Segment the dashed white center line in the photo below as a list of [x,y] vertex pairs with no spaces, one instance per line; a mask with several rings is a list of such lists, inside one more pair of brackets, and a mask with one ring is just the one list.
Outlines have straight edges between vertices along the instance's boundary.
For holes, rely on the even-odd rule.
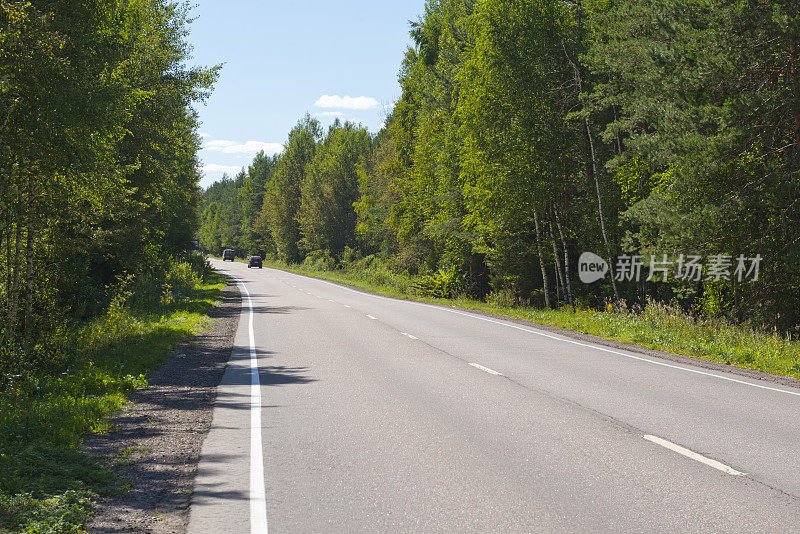
[[371,315],[368,314],[365,316],[373,320],[377,320],[375,319],[377,318]]
[[505,376],[500,373],[496,371],[476,363],[469,363],[469,365],[474,367],[487,373],[497,376]]
[[707,457],[664,439],[650,435],[643,435],[644,439],[687,457],[733,476],[743,476],[747,474],[737,470],[727,465]]
[[413,340],[417,340],[418,338],[410,334],[403,332],[401,332],[401,334]]
[[[405,303],[416,306],[430,308],[445,312],[495,324],[562,342],[584,347],[598,351],[609,353],[663,367],[675,369],[685,372],[711,377],[747,386],[800,397],[800,392],[771,387],[717,374],[660,361],[621,352],[607,348],[553,335],[519,325],[508,323],[504,321],[476,315],[436,305],[406,300]],[[342,290],[368,297],[384,300],[390,298],[385,296],[365,293],[363,291],[343,286],[322,280],[316,281]]]
[[344,304],[343,306],[346,308],[352,308],[348,305]]

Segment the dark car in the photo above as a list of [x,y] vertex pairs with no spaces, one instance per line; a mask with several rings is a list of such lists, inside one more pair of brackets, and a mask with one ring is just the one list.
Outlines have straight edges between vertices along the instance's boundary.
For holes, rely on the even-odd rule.
[[235,258],[235,253],[233,249],[224,249],[222,257],[223,261],[229,261],[233,262]]
[[250,256],[248,260],[248,268],[254,267],[263,268],[263,264],[262,259],[260,256]]

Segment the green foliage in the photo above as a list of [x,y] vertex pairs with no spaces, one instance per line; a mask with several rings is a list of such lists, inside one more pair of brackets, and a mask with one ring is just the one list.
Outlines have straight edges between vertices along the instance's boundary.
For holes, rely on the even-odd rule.
[[65,2],[1,0],[0,5],[0,316],[0,516],[0,532],[81,532],[93,498],[110,484],[110,475],[80,452],[80,440],[85,433],[106,431],[108,416],[121,406],[127,393],[145,384],[144,375],[162,361],[176,342],[198,328],[217,288],[196,286],[204,278],[211,283],[204,259],[184,255],[192,247],[197,221],[200,138],[193,104],[206,98],[219,68],[190,67],[187,29],[190,19],[188,3],[165,0],[81,0]]
[[487,304],[500,308],[508,308],[513,307],[516,303],[513,293],[507,289],[493,291],[487,296],[486,300]]
[[31,344],[67,319],[101,314],[109,299],[106,290],[120,276],[153,272],[153,259],[190,249],[196,224],[199,189],[197,117],[190,104],[206,97],[218,69],[188,68],[189,50],[185,35],[189,17],[187,5],[166,0],[83,0],[74,2],[0,2],[0,176],[0,308],[5,319],[3,335]]
[[356,246],[356,215],[352,206],[359,196],[358,169],[367,159],[371,151],[371,138],[366,129],[349,123],[342,125],[336,120],[317,149],[313,159],[306,169],[301,186],[301,201],[297,216],[301,232],[300,247],[306,251],[324,250],[335,256],[341,255],[345,248]]
[[454,265],[448,270],[441,269],[437,272],[432,274],[419,276],[414,282],[412,287],[422,295],[431,297],[449,299],[461,297],[467,293],[468,287],[468,282],[465,275],[458,270]]
[[[796,334],[800,321],[800,90],[800,17],[795,3],[746,0],[428,0],[423,15],[411,24],[412,47],[406,49],[398,77],[402,93],[382,128],[372,139],[357,127],[337,124],[323,137],[318,124],[307,116],[290,133],[286,152],[276,161],[274,179],[264,187],[264,208],[257,217],[235,201],[242,177],[207,190],[201,235],[208,250],[253,242],[291,264],[309,257],[306,268],[330,269],[334,264],[355,276],[356,255],[378,258],[388,278],[424,276],[417,281],[420,293],[453,294],[447,281],[452,272],[467,288],[464,293],[502,303],[530,301],[552,307],[580,304],[601,308],[608,299],[645,303],[678,301],[687,312]],[[621,254],[721,254],[764,258],[759,280],[721,284],[683,281],[579,283],[575,263],[583,251],[594,251],[613,261]]]
[[171,269],[167,272],[166,279],[166,286],[172,294],[171,300],[179,300],[186,295],[200,283],[201,277],[197,275],[192,266],[188,263],[178,263],[173,265]]
[[798,260],[800,208],[795,200],[800,196],[800,111],[800,75],[797,43],[800,36],[800,18],[796,4],[783,2],[767,3],[730,0],[662,0],[658,2],[628,1],[594,2],[590,19],[594,45],[585,58],[603,81],[592,94],[598,112],[615,113],[606,126],[605,138],[622,138],[625,150],[608,162],[623,177],[635,171],[641,191],[631,197],[625,215],[632,245],[645,253],[667,251],[754,256],[761,253],[768,265],[759,282],[733,287],[730,307],[723,304],[707,290],[698,306],[712,313],[723,313],[733,320],[751,319],[787,330],[800,323]]
[[300,246],[301,234],[298,214],[301,203],[301,187],[306,173],[306,169],[313,159],[321,133],[319,122],[306,115],[289,134],[285,149],[276,167],[273,179],[266,191],[262,216],[268,221],[268,227],[278,256],[286,261],[300,261],[302,257]]
[[335,260],[328,251],[316,250],[306,255],[306,256],[302,264],[303,267],[312,270],[318,270],[323,271],[335,269],[336,264]]
[[183,299],[145,305],[148,299],[137,298],[135,280],[126,277],[114,288],[112,302],[104,315],[84,322],[66,325],[35,346],[28,348],[6,342],[0,346],[5,355],[15,355],[18,363],[12,368],[2,368],[0,396],[0,532],[81,532],[94,499],[113,490],[114,475],[80,450],[81,439],[85,434],[108,432],[108,418],[123,405],[128,394],[147,385],[145,374],[160,365],[178,342],[204,327],[208,310],[213,306],[223,284],[218,276],[206,273],[206,283],[199,282],[203,274],[202,265],[194,259],[192,263],[172,261],[169,272],[186,284]]
[[62,494],[44,499],[37,499],[30,494],[21,494],[10,496],[0,493],[0,532],[10,532],[76,534],[83,532],[83,526],[91,516],[93,494],[88,491],[67,490]]

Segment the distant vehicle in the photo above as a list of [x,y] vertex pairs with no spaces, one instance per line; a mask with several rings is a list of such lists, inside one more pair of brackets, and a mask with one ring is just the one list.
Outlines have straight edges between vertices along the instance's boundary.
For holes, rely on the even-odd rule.
[[260,256],[250,256],[248,260],[248,268],[254,267],[263,268],[263,264],[262,259]]
[[223,251],[223,255],[222,257],[223,261],[229,261],[233,262],[235,258],[235,253],[233,249],[226,249]]

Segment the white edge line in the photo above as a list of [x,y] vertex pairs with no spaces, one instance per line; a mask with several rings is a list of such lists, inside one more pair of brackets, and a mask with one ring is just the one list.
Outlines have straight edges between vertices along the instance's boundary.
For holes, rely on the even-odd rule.
[[709,458],[667,440],[651,435],[643,435],[644,439],[668,449],[672,451],[731,475],[736,476],[745,476],[746,474],[718,461]]
[[492,375],[499,376],[504,376],[503,374],[489,368],[476,363],[469,363],[469,365]]
[[249,313],[250,372],[251,378],[250,405],[251,422],[250,457],[250,519],[251,533],[268,533],[268,524],[266,506],[266,498],[264,474],[261,416],[261,393],[258,361],[253,327],[254,313],[252,301],[248,289],[243,281],[233,276],[245,291]]
[[[621,356],[628,358],[661,366],[710,377],[752,387],[800,397],[800,392],[791,391],[753,383],[695,369],[685,367],[621,352],[596,345],[589,344],[549,334],[514,324],[451,309],[446,307],[423,303],[408,299],[399,299],[399,301],[419,306],[431,308],[516,329],[551,339]],[[355,293],[379,299],[398,300],[383,296],[356,290],[345,286],[317,278],[300,275],[286,271],[281,272],[313,280]]]

